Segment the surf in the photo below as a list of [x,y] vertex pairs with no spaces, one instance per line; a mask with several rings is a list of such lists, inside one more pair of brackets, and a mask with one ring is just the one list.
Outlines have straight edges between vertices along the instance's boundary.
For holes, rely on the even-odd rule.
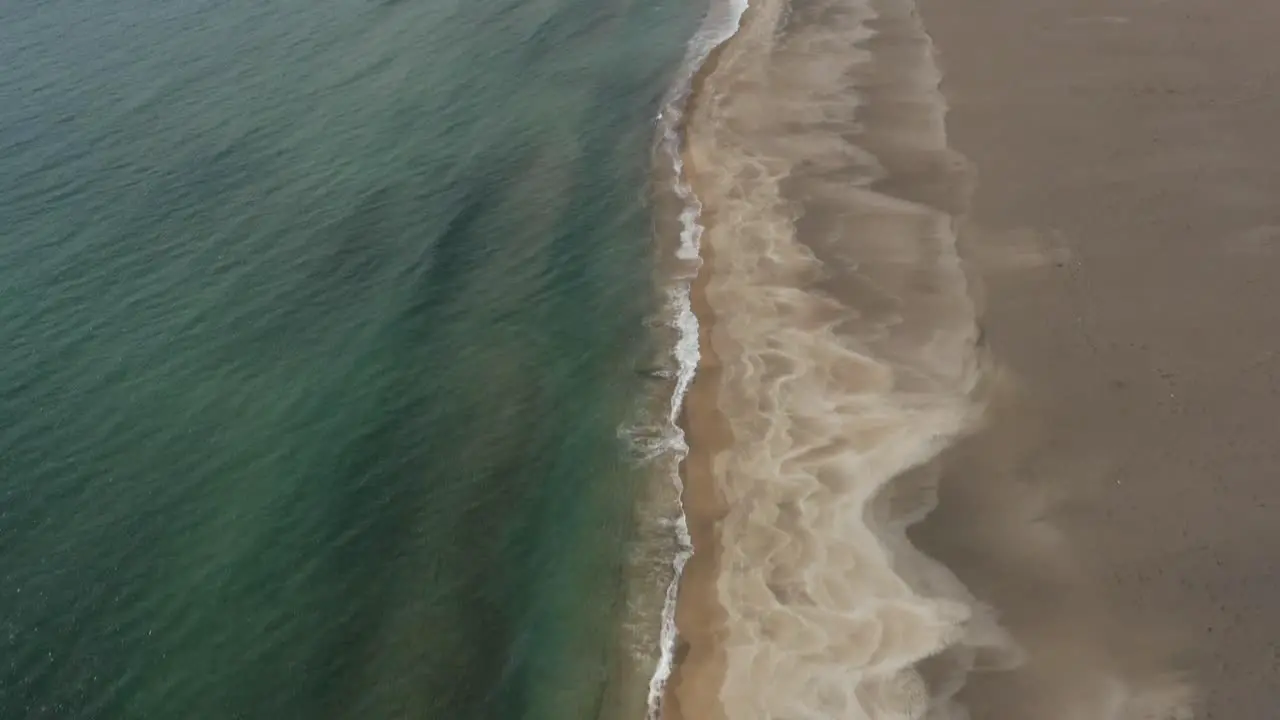
[[675,517],[669,521],[676,539],[661,610],[658,655],[648,684],[646,717],[650,720],[662,719],[667,685],[676,666],[679,633],[676,622],[677,601],[685,567],[695,551],[682,499],[685,491],[682,468],[689,451],[682,422],[686,400],[701,361],[699,319],[693,308],[693,285],[702,266],[701,240],[704,229],[700,222],[703,207],[688,181],[683,160],[685,109],[699,72],[712,54],[737,33],[748,4],[745,0],[714,4],[688,46],[687,54],[655,120],[657,128],[654,156],[669,184],[666,189],[677,206],[678,240],[671,254],[674,267],[661,281],[666,299],[662,322],[676,333],[670,356],[675,365],[674,382],[654,455],[666,456],[665,470],[661,475],[674,492]]

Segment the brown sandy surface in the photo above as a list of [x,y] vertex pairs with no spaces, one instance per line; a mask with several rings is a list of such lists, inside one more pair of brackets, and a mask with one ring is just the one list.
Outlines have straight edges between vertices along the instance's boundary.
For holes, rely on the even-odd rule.
[[[716,487],[712,464],[715,458],[729,443],[728,431],[717,408],[716,389],[720,382],[720,364],[712,346],[711,336],[714,329],[714,314],[706,302],[705,289],[709,273],[704,269],[692,287],[692,306],[700,322],[700,362],[695,380],[686,398],[682,421],[690,451],[683,468],[685,487],[683,502],[690,535],[695,551],[684,568],[676,617],[680,640],[676,671],[669,684],[664,702],[663,720],[720,720],[723,714],[716,691],[722,683],[723,651],[720,636],[723,625],[723,611],[717,597],[719,551],[717,524],[724,514],[723,500]],[[710,248],[703,248],[704,263],[710,262]]]
[[962,243],[983,288],[983,321],[993,356],[1018,386],[1015,401],[994,403],[991,428],[955,452],[936,514],[918,531],[918,541],[999,610],[1033,655],[1024,671],[977,673],[961,696],[983,720],[1078,717],[1050,707],[1086,684],[1049,680],[1105,669],[1128,683],[1153,688],[1163,673],[1186,667],[1198,690],[1197,718],[1266,720],[1280,716],[1280,299],[1280,3],[1273,0],[922,0],[921,12],[941,54],[951,145],[972,160],[979,181]]

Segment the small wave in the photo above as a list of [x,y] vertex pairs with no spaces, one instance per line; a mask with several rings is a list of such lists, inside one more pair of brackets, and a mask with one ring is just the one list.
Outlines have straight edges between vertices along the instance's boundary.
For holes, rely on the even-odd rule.
[[[672,458],[669,476],[676,489],[677,503],[684,490],[679,468],[689,449],[679,423],[686,396],[695,376],[700,359],[699,324],[691,303],[692,282],[701,266],[702,208],[685,175],[682,157],[682,130],[685,107],[696,75],[711,54],[737,32],[747,7],[747,0],[734,0],[713,7],[690,43],[686,58],[658,117],[658,155],[670,165],[674,181],[671,189],[681,203],[679,243],[673,254],[682,265],[668,281],[666,315],[678,335],[672,353],[677,365],[674,388],[669,401],[662,439],[650,448],[656,453],[669,453]],[[665,592],[659,639],[659,656],[648,688],[647,715],[649,720],[661,719],[665,689],[674,668],[678,637],[675,614],[683,569],[694,552],[683,507],[672,523],[676,538],[676,551],[672,559],[672,576]]]

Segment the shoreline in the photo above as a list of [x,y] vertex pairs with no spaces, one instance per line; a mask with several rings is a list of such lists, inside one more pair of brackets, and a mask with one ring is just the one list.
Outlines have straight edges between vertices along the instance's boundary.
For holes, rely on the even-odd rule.
[[[693,551],[683,569],[676,606],[675,621],[679,636],[674,667],[666,689],[661,720],[721,720],[723,714],[718,693],[708,692],[721,686],[724,672],[724,653],[721,630],[724,624],[724,611],[717,596],[721,556],[718,525],[727,510],[715,477],[715,458],[730,445],[729,430],[721,417],[717,402],[720,364],[711,342],[714,329],[714,312],[706,301],[705,291],[709,273],[701,271],[691,288],[691,302],[699,323],[700,360],[696,377],[688,393],[680,422],[688,440],[689,451],[683,465],[684,490],[682,500]],[[704,262],[710,262],[710,251],[704,246]]]
[[[705,239],[713,219],[704,205],[696,219],[703,239],[699,248],[700,266],[689,287],[690,306],[698,322],[699,361],[678,422],[685,434],[688,451],[680,469],[683,486],[681,501],[692,549],[679,581],[675,612],[678,643],[671,674],[665,689],[661,720],[723,720],[724,714],[718,691],[724,682],[725,662],[722,633],[725,616],[718,594],[721,549],[718,525],[728,510],[715,476],[715,458],[731,445],[730,431],[717,406],[722,365],[713,343],[717,318],[706,296],[714,266],[714,250]],[[715,70],[725,46],[734,40],[732,35],[712,49],[693,74],[679,129],[681,140],[680,155],[686,183],[696,200],[696,163],[687,151],[687,127],[697,107],[707,79]],[[751,11],[749,5],[738,21],[740,28]]]
[[[717,331],[717,317],[708,297],[708,288],[713,279],[715,252],[711,240],[716,222],[714,206],[703,205],[699,222],[702,228],[702,265],[690,289],[690,303],[699,323],[700,361],[681,416],[689,450],[682,468],[684,514],[693,549],[680,582],[676,605],[675,622],[679,638],[674,666],[664,694],[662,720],[723,720],[727,714],[725,692],[728,671],[726,610],[722,603],[721,572],[724,552],[722,522],[730,513],[717,464],[725,462],[724,452],[732,447],[733,438],[729,423],[720,408],[722,362],[719,354],[732,351],[725,346],[732,340]],[[710,83],[733,37],[716,47],[694,73],[680,131],[686,143],[680,148],[686,182],[698,198],[699,168],[687,142],[689,122],[693,122]],[[950,193],[936,184],[951,177],[946,171],[932,181],[916,176],[922,169],[936,175],[942,166],[915,167],[897,154],[894,163],[914,171],[885,176],[884,181],[905,182],[927,197],[947,207]],[[748,27],[758,7],[752,4],[741,17],[739,29]],[[903,18],[892,14],[885,19],[899,23]]]

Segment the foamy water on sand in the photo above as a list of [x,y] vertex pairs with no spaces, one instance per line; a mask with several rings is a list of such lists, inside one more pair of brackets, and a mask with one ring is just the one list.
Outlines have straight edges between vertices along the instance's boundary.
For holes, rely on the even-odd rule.
[[[959,715],[945,697],[961,685],[968,663],[926,685],[915,665],[949,647],[1002,649],[1007,660],[1016,657],[1012,645],[948,571],[911,548],[903,531],[932,507],[927,495],[890,508],[872,503],[891,480],[925,464],[979,422],[981,368],[975,312],[955,248],[954,215],[959,186],[958,158],[948,150],[932,48],[907,1],[821,0],[793,6],[783,0],[758,0],[702,79],[687,121],[685,157],[690,181],[700,203],[710,255],[705,298],[716,319],[710,349],[722,364],[716,402],[733,442],[715,457],[712,472],[725,508],[717,539],[720,565],[714,593],[724,611],[722,685],[714,690],[727,718],[896,718]],[[894,179],[905,175],[919,191],[895,190]]]

